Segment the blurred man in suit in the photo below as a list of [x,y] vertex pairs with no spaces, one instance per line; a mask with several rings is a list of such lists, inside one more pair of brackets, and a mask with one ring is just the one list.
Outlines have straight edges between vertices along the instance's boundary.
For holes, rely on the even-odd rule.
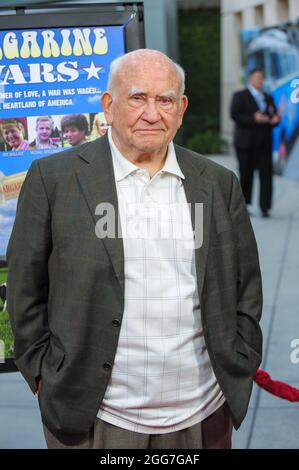
[[263,69],[255,68],[249,74],[248,85],[246,89],[236,92],[233,97],[231,107],[231,116],[235,123],[234,143],[239,164],[240,181],[246,203],[251,204],[254,169],[257,168],[259,172],[260,182],[260,195],[259,202],[261,211],[263,217],[268,217],[271,208],[272,190],[272,128],[278,124],[280,119],[274,102],[271,96],[263,91],[264,77]]
[[[187,102],[184,92],[184,71],[159,51],[140,49],[118,58],[111,65],[108,89],[102,96],[102,103],[109,129],[107,135],[60,154],[35,161],[30,168],[19,199],[16,219],[8,249],[8,307],[14,332],[16,363],[33,391],[37,392],[48,447],[113,448],[230,448],[233,423],[238,429],[246,413],[252,387],[252,378],[261,361],[261,331],[259,326],[262,304],[261,282],[256,243],[240,187],[234,173],[197,154],[173,144],[173,139],[182,121]],[[112,212],[112,230],[102,230],[109,222],[104,214]],[[146,229],[151,222],[158,230],[154,236]],[[198,229],[203,232],[203,243],[196,243]],[[197,206],[203,207],[203,217],[198,216]],[[135,228],[129,232],[125,229],[132,221]],[[121,233],[114,227],[120,222]]]

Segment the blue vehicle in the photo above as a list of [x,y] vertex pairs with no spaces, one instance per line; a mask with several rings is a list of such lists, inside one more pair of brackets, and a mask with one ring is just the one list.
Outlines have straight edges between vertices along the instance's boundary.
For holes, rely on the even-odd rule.
[[299,79],[299,30],[298,26],[293,24],[282,27],[276,27],[259,30],[256,35],[249,43],[244,55],[244,59],[247,72],[254,67],[260,67],[264,70],[265,76],[265,90],[272,95],[277,106],[281,118],[281,122],[273,131],[273,146],[274,168],[277,173],[282,173],[285,167],[288,155],[298,134],[299,128],[299,106],[291,98],[294,91],[295,79]]

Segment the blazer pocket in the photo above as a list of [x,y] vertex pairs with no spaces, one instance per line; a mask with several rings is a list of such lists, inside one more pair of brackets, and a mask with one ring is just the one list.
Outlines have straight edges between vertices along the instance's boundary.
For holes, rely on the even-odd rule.
[[242,339],[239,335],[237,335],[236,340],[236,347],[237,353],[242,354],[240,355],[247,357],[245,358],[249,359],[249,352],[247,349],[245,344]]
[[252,348],[249,345],[245,344],[241,337],[237,334],[236,344],[237,358],[238,358],[242,361],[246,361],[247,366],[251,372],[253,372],[257,370],[261,362],[261,356]]
[[52,353],[51,362],[54,369],[55,369],[57,373],[61,368],[63,364],[65,357],[65,353],[64,351],[54,336],[51,336],[51,343]]

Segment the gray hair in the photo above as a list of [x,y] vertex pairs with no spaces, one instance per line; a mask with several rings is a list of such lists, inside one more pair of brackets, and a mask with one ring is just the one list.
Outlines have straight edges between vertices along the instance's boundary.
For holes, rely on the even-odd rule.
[[140,49],[133,51],[116,58],[110,64],[110,68],[107,86],[107,90],[112,94],[114,90],[113,91],[115,79],[121,68],[128,60],[129,58],[133,58],[143,53],[150,54],[155,54],[163,56],[166,59],[175,67],[179,80],[180,84],[180,88],[179,92],[181,97],[185,91],[185,72],[183,68],[178,64],[173,61],[166,55],[162,52],[150,49]]

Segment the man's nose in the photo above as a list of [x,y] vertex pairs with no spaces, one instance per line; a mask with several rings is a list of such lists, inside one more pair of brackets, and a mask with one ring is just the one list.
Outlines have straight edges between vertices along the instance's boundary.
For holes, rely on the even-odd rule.
[[157,122],[161,118],[159,110],[158,105],[155,99],[148,99],[146,103],[146,105],[142,115],[142,118],[148,121],[149,122]]

